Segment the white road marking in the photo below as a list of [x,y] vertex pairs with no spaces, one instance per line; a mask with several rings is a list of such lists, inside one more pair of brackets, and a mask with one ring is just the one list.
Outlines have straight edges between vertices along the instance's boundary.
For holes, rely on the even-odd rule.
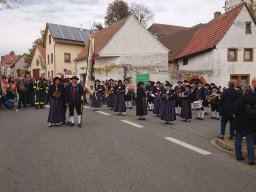
[[110,116],[111,115],[102,111],[96,111],[96,112],[106,116]]
[[143,128],[143,126],[137,124],[126,120],[121,120],[121,122],[131,125],[137,128]]
[[84,106],[84,108],[89,109],[92,107],[86,106]]
[[186,143],[171,137],[165,137],[165,139],[172,142],[182,146],[186,148],[196,152],[203,155],[208,155],[213,154],[209,152],[199,148]]

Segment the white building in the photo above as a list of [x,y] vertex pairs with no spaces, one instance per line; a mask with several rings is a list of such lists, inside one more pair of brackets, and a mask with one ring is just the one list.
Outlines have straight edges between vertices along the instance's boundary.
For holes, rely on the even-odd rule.
[[[130,16],[94,34],[96,58],[95,71],[96,79],[105,80],[111,78],[117,80],[127,78],[131,78],[134,83],[141,80],[145,81],[150,80],[154,81],[159,80],[163,81],[168,79],[167,68],[168,70],[168,49],[161,44],[142,24],[138,22],[134,16]],[[88,52],[86,47],[78,57],[76,60],[77,74],[78,77],[83,78],[83,75],[86,73],[87,59]]]
[[231,78],[237,80],[238,86],[246,83],[250,83],[252,77],[256,75],[256,30],[256,26],[245,4],[241,4],[219,16],[200,28],[194,35],[184,50],[175,58],[178,63],[180,72],[184,78],[190,81],[194,79],[200,79],[201,81],[210,83],[213,82],[224,87],[227,87],[228,82]]
[[39,78],[41,75],[46,73],[46,53],[45,48],[41,45],[37,45],[37,46],[34,51],[32,59],[30,69],[31,67],[31,76],[35,78]]
[[254,0],[226,0],[225,3],[225,10],[227,11],[234,8],[236,6],[242,3],[246,3],[252,5],[256,5],[256,1]]

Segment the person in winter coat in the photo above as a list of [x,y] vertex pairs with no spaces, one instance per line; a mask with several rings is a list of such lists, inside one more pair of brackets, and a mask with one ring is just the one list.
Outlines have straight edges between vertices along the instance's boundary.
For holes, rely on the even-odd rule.
[[236,131],[235,143],[235,147],[236,159],[239,160],[245,160],[242,156],[241,148],[241,144],[243,140],[243,137],[246,136],[247,144],[248,161],[249,165],[255,165],[254,156],[254,136],[256,132],[256,95],[253,94],[253,89],[251,85],[245,85],[243,89],[243,94],[244,95],[239,98],[234,106],[234,114],[235,114],[233,126]]
[[230,80],[228,84],[229,88],[225,90],[221,96],[220,105],[221,124],[221,132],[218,138],[220,139],[224,139],[226,128],[227,123],[229,122],[230,126],[230,134],[229,139],[232,140],[234,136],[233,121],[233,107],[235,103],[237,100],[241,95],[235,88],[236,82],[235,80]]

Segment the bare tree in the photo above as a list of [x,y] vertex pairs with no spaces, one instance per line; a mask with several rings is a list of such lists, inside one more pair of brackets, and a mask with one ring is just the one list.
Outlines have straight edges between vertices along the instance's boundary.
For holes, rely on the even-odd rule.
[[111,3],[109,3],[106,14],[105,19],[105,24],[108,26],[130,15],[128,3],[124,1],[120,0],[116,0]]
[[23,0],[0,0],[0,9],[10,9],[17,6],[18,5],[23,3]]
[[141,23],[145,26],[147,27],[149,23],[153,21],[154,17],[154,16],[153,12],[149,9],[150,8],[145,6],[145,5],[135,3],[134,1],[132,4],[131,2],[129,9],[131,14],[135,16],[138,20]]

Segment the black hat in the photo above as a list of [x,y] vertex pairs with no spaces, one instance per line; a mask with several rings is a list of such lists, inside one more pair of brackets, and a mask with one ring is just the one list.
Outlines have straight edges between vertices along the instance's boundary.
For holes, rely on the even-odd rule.
[[188,83],[188,80],[184,80],[184,83]]
[[156,84],[161,84],[161,82],[159,81],[157,81]]
[[55,78],[54,76],[53,82],[55,82],[57,80],[61,81],[61,79],[60,78],[56,76]]
[[213,83],[209,84],[215,86],[215,84]]
[[122,80],[118,80],[118,84],[120,83],[124,83],[123,82]]
[[74,80],[78,80],[80,79],[76,76],[74,76],[71,78],[71,80],[76,79]]
[[144,85],[144,82],[140,82],[142,81],[138,82],[137,86],[138,85],[139,86]]
[[206,86],[211,86],[208,84],[208,83],[204,85]]
[[217,89],[218,91],[218,87],[217,86],[213,86],[212,89]]
[[182,81],[178,81],[177,83],[184,83]]
[[94,81],[97,82],[101,83],[102,82],[98,79]]
[[171,86],[172,88],[172,84],[168,82],[164,85],[167,86]]
[[64,78],[63,82],[69,82],[69,79],[68,78]]
[[109,81],[114,81],[114,79],[110,79]]
[[153,81],[151,81],[150,84],[153,85],[156,83]]

